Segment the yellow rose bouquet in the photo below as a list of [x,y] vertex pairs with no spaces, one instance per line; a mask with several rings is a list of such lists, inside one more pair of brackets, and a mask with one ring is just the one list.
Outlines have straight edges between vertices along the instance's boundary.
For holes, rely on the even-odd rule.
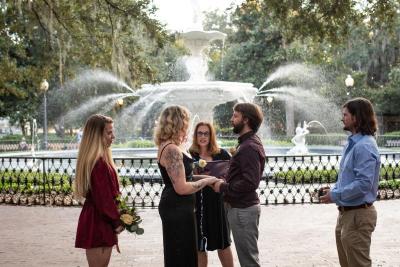
[[198,161],[193,162],[193,168],[199,168],[203,169],[207,164],[207,161],[206,161],[202,159],[201,159]]
[[127,206],[126,202],[127,198],[121,198],[123,197],[119,194],[117,198],[119,213],[120,211],[120,219],[124,227],[128,232],[135,233],[139,235],[143,234],[144,233],[144,229],[139,227],[139,225],[142,221],[140,216],[138,216],[135,207],[131,207]]
[[208,162],[202,159],[198,160],[200,161],[195,161],[193,164],[194,172],[195,174],[199,174],[203,172],[205,167],[206,167],[207,163]]

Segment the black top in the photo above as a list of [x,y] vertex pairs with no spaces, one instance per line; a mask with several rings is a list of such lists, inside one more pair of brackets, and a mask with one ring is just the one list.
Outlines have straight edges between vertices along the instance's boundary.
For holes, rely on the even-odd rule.
[[[188,181],[192,181],[193,178],[192,174],[193,168],[193,164],[192,164],[194,160],[186,155],[186,154],[182,152],[183,158],[183,164],[184,164],[186,180]],[[168,185],[168,187],[172,186],[171,178],[169,176],[167,171],[165,167],[163,166],[158,162],[158,166],[160,170],[161,175],[164,183],[167,188]]]
[[[196,193],[196,213],[197,225],[198,247],[199,251],[210,251],[218,249],[224,249],[230,246],[231,243],[228,230],[222,194],[213,192],[213,189],[208,186]],[[212,156],[212,160],[230,160],[231,156],[225,149],[221,149],[220,153]],[[200,158],[198,154],[194,153],[192,155],[194,160],[198,161]]]
[[[165,167],[158,163],[161,175],[165,185],[161,196],[158,209],[162,221],[163,235],[164,261],[164,266],[169,267],[197,267],[197,248],[196,223],[194,211],[195,207],[195,194],[184,195],[180,195],[175,192],[173,185]],[[186,181],[192,181],[192,176],[193,160],[183,153],[183,162],[185,171]],[[161,155],[163,151],[159,154]]]

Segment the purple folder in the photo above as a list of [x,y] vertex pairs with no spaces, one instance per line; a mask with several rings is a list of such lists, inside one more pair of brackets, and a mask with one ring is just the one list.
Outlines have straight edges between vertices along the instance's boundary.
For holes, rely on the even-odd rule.
[[218,160],[214,161],[211,161],[207,162],[207,164],[203,169],[202,173],[206,173],[209,175],[214,176],[218,178],[222,178],[225,179],[228,173],[229,168],[230,164],[228,163],[231,161],[227,160]]

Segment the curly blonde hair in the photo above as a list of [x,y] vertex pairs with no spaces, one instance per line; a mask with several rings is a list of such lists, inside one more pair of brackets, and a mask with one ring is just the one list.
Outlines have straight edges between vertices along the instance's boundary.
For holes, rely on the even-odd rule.
[[182,141],[180,137],[181,132],[187,130],[189,126],[190,117],[190,113],[187,108],[181,106],[175,105],[177,106],[170,106],[164,109],[160,115],[154,134],[154,140],[156,145],[158,146],[162,143],[169,140],[173,142],[177,145],[180,145]]

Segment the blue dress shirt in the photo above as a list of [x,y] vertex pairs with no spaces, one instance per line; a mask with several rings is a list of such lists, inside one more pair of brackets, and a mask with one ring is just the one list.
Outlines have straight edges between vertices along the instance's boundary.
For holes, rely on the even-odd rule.
[[363,135],[358,133],[348,137],[348,142],[344,149],[344,152],[341,159],[338,180],[330,192],[331,200],[339,206],[356,206],[368,203],[372,203],[376,200],[378,188],[380,167],[380,157],[377,145],[374,137],[369,135]]

